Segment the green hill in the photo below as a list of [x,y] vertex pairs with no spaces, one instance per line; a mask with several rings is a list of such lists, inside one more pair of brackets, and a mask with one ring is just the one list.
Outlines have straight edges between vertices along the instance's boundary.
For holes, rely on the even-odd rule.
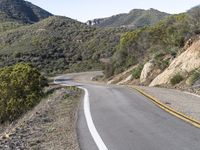
[[84,24],[69,18],[56,16],[53,16],[32,25],[28,25],[20,27],[0,33],[0,66],[11,65],[20,62],[28,62],[33,64],[44,72],[47,73],[57,72],[61,72],[65,70],[72,71],[80,71],[92,69],[101,67],[100,58],[108,58],[112,56],[115,51],[114,47],[115,48],[119,41],[120,35],[128,30],[123,29],[100,29],[88,26]]
[[23,0],[0,0],[0,22],[3,20],[14,20],[19,22],[28,23],[34,23],[46,18],[50,16],[52,16],[52,14],[30,3]]

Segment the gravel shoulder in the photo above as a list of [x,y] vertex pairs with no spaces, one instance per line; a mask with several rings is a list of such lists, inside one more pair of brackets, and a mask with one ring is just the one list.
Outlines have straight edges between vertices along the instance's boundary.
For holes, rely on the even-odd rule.
[[48,96],[48,97],[43,99],[34,109],[23,116],[22,118],[11,124],[4,125],[0,125],[0,149],[7,150],[51,150],[61,150],[65,149],[70,150],[79,150],[79,145],[78,145],[76,129],[77,115],[81,95],[82,91],[74,87],[56,87],[53,93]]
[[162,88],[152,87],[145,87],[139,86],[138,88],[142,89],[144,91],[149,94],[158,99],[165,104],[178,111],[190,117],[199,121],[200,121],[200,96],[192,94],[182,91],[171,89]]

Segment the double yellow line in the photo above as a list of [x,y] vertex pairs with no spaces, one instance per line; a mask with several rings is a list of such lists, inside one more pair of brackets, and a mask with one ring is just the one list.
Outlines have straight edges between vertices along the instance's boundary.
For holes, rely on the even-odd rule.
[[200,128],[200,122],[182,113],[177,111],[163,103],[158,99],[148,94],[139,88],[131,86],[131,88],[132,88],[140,93],[146,97],[150,100],[156,105],[167,112],[187,122],[198,128]]

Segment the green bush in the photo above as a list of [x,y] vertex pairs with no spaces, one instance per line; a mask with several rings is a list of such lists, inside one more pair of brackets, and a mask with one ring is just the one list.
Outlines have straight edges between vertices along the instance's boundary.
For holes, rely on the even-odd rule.
[[162,70],[163,70],[169,66],[169,59],[167,59],[165,60],[166,53],[158,51],[159,52],[154,52],[155,54],[154,53],[155,56],[153,58],[153,63],[154,63],[156,67]]
[[26,64],[16,64],[16,65],[9,67],[5,67],[1,69],[0,70],[0,121],[3,122],[8,121],[12,121],[17,118],[24,113],[29,110],[39,102],[44,93],[43,94],[43,89],[47,84],[47,80],[40,73],[37,69],[30,65]]
[[172,85],[175,85],[181,82],[184,78],[182,75],[178,74],[177,74],[173,76],[170,81]]
[[143,65],[139,65],[138,67],[132,70],[132,75],[134,79],[139,79],[143,68]]
[[190,77],[190,85],[193,85],[199,78],[200,80],[200,70],[198,70],[194,72]]
[[108,63],[109,64],[105,64],[103,70],[104,68],[104,72],[105,78],[109,78],[110,77],[114,74],[114,70],[112,64]]

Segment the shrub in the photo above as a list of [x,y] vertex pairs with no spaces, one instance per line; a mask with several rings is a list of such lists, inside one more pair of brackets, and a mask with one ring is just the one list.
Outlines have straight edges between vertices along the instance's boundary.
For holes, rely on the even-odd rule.
[[132,70],[132,75],[134,79],[139,79],[143,68],[143,65],[139,65],[138,67]]
[[200,80],[200,70],[195,71],[190,77],[189,80],[189,85],[193,85],[199,78]]
[[195,32],[199,33],[200,29],[200,6],[199,5],[195,7],[194,7],[188,11],[189,17],[190,25],[194,32]]
[[5,67],[1,69],[0,70],[0,121],[3,122],[8,121],[12,121],[17,118],[22,114],[29,110],[38,103],[40,99],[43,95],[43,89],[47,84],[47,80],[40,73],[37,69],[30,65],[26,64],[16,64],[16,65],[9,67]]
[[166,54],[162,52],[155,52],[155,57],[154,55],[153,61],[156,67],[162,70],[163,70],[169,66],[169,59],[165,60],[164,57],[165,59]]
[[107,78],[111,77],[114,73],[114,70],[112,64],[108,63],[106,65],[105,63],[104,69],[103,67],[105,76]]
[[182,75],[178,74],[177,74],[173,76],[170,81],[172,85],[175,85],[179,83],[184,79]]

